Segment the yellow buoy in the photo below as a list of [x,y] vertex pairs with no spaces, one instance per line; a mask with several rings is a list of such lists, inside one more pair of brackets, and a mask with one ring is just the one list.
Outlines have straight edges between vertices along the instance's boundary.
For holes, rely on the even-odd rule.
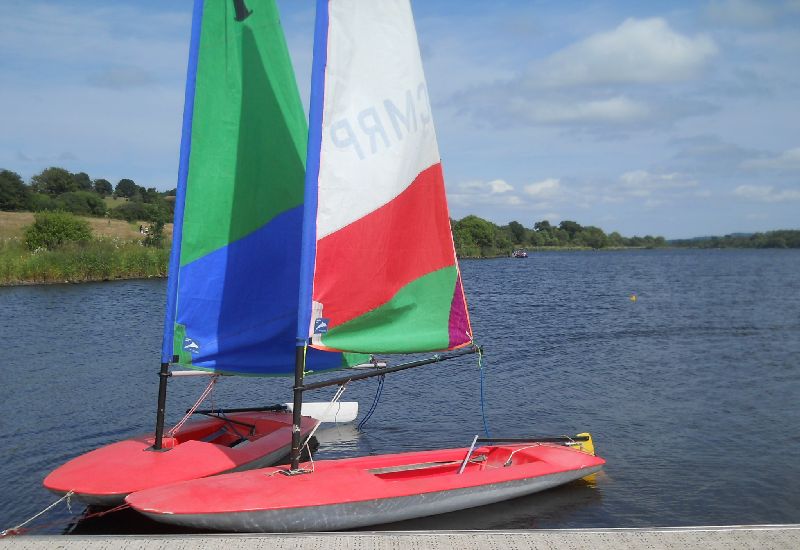
[[638,298],[636,294],[631,294],[629,299],[633,302],[636,302]]

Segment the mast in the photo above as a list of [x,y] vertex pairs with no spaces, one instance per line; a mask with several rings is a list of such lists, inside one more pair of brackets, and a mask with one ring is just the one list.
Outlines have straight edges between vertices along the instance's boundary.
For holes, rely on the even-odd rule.
[[[307,348],[324,352],[402,354],[461,349],[474,344],[450,226],[443,175],[411,7],[408,0],[387,0],[377,3],[336,0],[317,0],[311,84],[295,362],[294,427],[297,437],[292,449],[291,470],[299,469],[300,406],[303,392],[317,385],[303,383]],[[348,380],[376,375],[348,375]],[[401,261],[387,262],[387,253]]]
[[311,307],[315,257],[316,251],[316,221],[318,201],[318,181],[322,140],[322,129],[324,102],[325,68],[327,63],[328,19],[328,0],[317,0],[314,39],[310,97],[308,142],[307,146],[300,270],[294,389],[292,446],[291,455],[291,471],[299,470],[300,448],[300,426],[302,414],[303,379],[309,328],[311,321]]
[[303,390],[302,386],[303,382],[304,363],[305,347],[296,346],[296,359],[294,383],[293,394],[293,415],[292,438],[290,461],[290,471],[295,472],[299,471],[299,466],[302,442],[301,431]]
[[177,293],[186,188],[188,178],[196,79],[202,22],[203,0],[195,0],[193,12],[185,95],[178,177],[173,225],[173,236],[169,264],[167,298],[162,348],[155,433],[154,450],[161,450],[163,435],[169,365],[173,359],[174,328],[177,303]]

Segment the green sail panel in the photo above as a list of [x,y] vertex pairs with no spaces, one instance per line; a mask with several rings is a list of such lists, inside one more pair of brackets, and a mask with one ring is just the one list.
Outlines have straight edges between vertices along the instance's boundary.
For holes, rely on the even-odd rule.
[[237,21],[233,1],[208,1],[204,2],[192,126],[192,143],[187,186],[180,263],[184,265],[243,237],[262,227],[277,215],[302,204],[307,125],[276,7],[273,1],[248,2],[251,14],[242,21]]
[[[449,322],[451,304],[458,279],[458,269],[454,266],[437,270],[411,282],[402,288],[385,304],[350,321],[331,329],[321,336],[322,345],[332,349],[343,349],[379,353],[405,353],[410,346],[416,351],[434,351],[447,349],[450,343]],[[398,334],[404,335],[402,339],[398,339]]]

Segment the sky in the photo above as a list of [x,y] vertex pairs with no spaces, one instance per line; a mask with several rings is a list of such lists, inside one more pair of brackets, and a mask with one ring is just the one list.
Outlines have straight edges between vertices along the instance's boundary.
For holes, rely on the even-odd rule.
[[[428,0],[412,2],[442,159],[452,218],[474,214],[502,225],[515,220],[530,228],[539,220],[572,220],[629,236],[650,234],[676,238],[800,227],[800,0],[695,0],[667,2],[575,2]],[[192,1],[5,0],[0,5],[0,168],[16,171],[26,180],[48,166],[60,166],[114,182],[129,177],[141,185],[165,190],[175,187]],[[314,19],[313,0],[277,0],[303,101],[307,109]]]

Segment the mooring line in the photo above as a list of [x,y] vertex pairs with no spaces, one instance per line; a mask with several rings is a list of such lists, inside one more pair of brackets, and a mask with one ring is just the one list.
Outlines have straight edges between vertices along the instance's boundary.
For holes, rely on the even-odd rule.
[[68,503],[70,498],[74,493],[74,491],[69,491],[63,496],[30,518],[16,526],[2,531],[0,533],[0,538],[12,535],[19,534],[20,530],[26,525],[47,512],[66,499]]

